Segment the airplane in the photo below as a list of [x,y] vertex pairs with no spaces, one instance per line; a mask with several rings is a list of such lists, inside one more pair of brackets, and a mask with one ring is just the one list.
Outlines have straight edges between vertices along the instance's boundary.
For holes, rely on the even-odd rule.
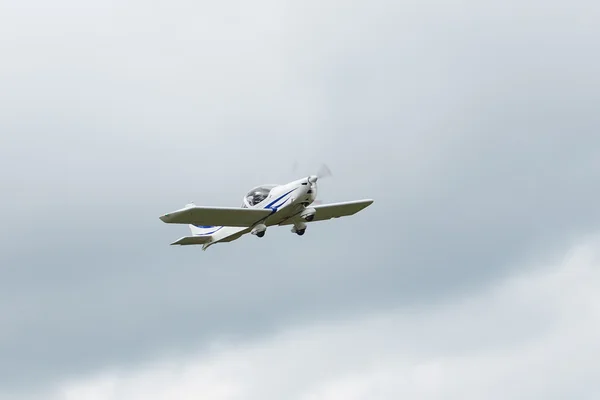
[[182,237],[170,245],[202,245],[202,251],[217,243],[231,242],[249,233],[260,238],[264,237],[268,226],[276,226],[292,225],[291,231],[300,236],[304,235],[308,223],[353,215],[372,204],[373,199],[367,199],[327,204],[316,204],[318,174],[306,177],[282,185],[274,184],[264,184],[251,189],[243,199],[241,207],[217,207],[197,206],[191,202],[183,208],[163,215],[159,217],[163,222],[171,224],[188,224],[193,236]]

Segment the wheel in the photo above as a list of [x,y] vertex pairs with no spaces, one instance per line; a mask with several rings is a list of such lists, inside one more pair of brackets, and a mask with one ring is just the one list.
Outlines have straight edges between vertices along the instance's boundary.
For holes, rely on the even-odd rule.
[[301,229],[303,230],[298,230],[297,229],[296,234],[300,236],[304,235],[306,229]]
[[314,220],[314,215],[310,215],[308,216],[304,219],[308,222],[310,222]]
[[260,239],[261,238],[265,235],[265,231],[260,231],[262,232],[258,232],[257,235]]

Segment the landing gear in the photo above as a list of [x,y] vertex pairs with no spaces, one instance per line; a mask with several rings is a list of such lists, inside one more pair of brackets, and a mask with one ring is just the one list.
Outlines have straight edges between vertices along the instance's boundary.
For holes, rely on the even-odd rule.
[[262,238],[265,234],[267,227],[263,224],[258,224],[252,229],[251,234],[258,236],[260,238]]
[[308,222],[310,222],[314,220],[314,213],[313,215],[309,215],[304,219]]
[[291,232],[295,233],[300,236],[304,235],[306,228],[307,227],[305,223],[300,220],[298,220],[294,222],[294,226],[292,228]]

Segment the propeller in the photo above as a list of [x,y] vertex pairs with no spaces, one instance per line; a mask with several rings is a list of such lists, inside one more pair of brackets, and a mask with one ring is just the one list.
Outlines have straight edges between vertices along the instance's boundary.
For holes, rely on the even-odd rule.
[[[332,172],[331,171],[327,165],[323,163],[324,164],[321,164],[315,175],[318,179],[320,179],[328,177],[333,176]],[[296,160],[294,160],[291,170],[292,174],[296,175],[298,173],[299,167],[299,162]]]
[[322,164],[317,172],[317,177],[320,179],[332,176],[332,173],[328,166],[326,164]]
[[326,164],[322,164],[318,170],[316,175],[312,175],[308,177],[308,181],[314,184],[318,181],[317,180],[332,176],[331,170],[329,168]]
[[[333,176],[332,172],[326,164],[322,164],[317,171],[316,175],[312,175],[307,178],[307,180],[311,185],[312,189],[316,191],[317,189],[317,180]],[[313,205],[318,205],[323,203],[323,201],[318,199],[313,200]]]

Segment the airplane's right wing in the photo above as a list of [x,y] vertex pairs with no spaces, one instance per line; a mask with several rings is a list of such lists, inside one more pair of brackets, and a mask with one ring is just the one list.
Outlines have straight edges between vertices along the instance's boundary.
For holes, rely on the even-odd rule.
[[[327,220],[334,218],[336,218],[353,215],[367,207],[374,202],[370,199],[363,200],[360,200],[319,205],[312,207],[317,211],[312,222]],[[281,223],[280,225],[288,225],[293,224],[293,217]]]
[[270,215],[273,210],[265,209],[258,209],[235,207],[216,207],[190,206],[164,215],[159,218],[166,223],[187,224],[213,226],[250,227],[262,219]]

